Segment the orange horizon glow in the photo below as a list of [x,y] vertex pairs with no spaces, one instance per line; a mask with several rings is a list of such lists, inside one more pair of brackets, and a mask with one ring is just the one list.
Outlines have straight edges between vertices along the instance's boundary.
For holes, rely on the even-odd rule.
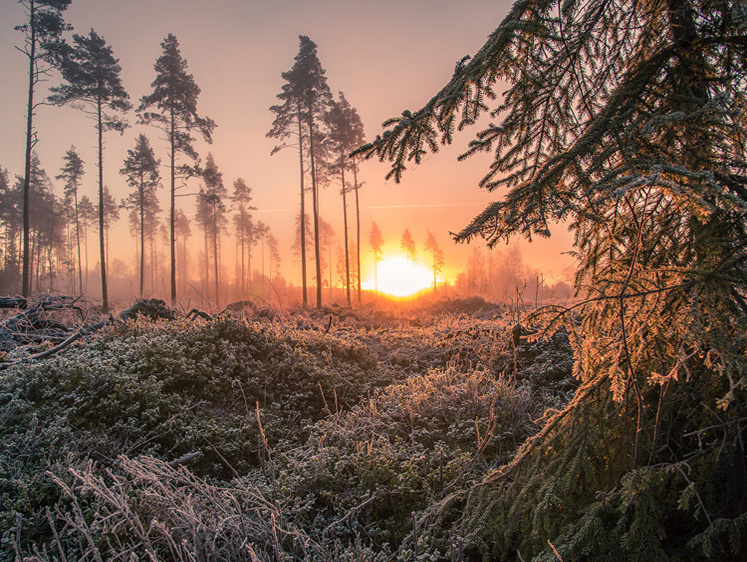
[[[433,273],[419,264],[411,262],[403,255],[394,255],[384,258],[378,265],[378,292],[384,294],[395,297],[409,297],[433,287]],[[373,291],[377,288],[373,273],[367,282],[362,283],[362,288]]]

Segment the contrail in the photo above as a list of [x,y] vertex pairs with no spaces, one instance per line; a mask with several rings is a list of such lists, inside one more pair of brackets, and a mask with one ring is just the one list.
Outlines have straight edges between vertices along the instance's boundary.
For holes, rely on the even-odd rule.
[[378,206],[374,206],[362,207],[368,209],[385,209],[408,208],[420,208],[443,207],[471,206],[484,206],[486,203],[464,203],[460,204],[454,203],[444,203],[440,204],[428,204],[406,205],[396,205]]

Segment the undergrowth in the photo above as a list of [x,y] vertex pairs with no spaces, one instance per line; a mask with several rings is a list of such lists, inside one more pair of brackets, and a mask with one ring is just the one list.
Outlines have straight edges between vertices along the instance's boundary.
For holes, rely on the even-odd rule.
[[[663,417],[648,409],[646,431],[658,424],[659,448],[655,463],[631,462],[631,402],[610,400],[610,389],[601,378],[576,383],[570,342],[562,329],[546,339],[527,338],[501,321],[443,314],[421,327],[408,322],[371,325],[356,319],[329,327],[297,316],[275,321],[226,317],[207,322],[130,320],[100,333],[94,341],[40,362],[13,366],[0,374],[0,527],[3,531],[0,559],[74,560],[137,559],[172,560],[463,560],[470,559],[611,560],[711,558],[738,555],[744,547],[744,454],[737,396],[728,415],[692,406],[714,400],[721,390],[699,378],[665,397],[672,406]],[[655,404],[663,389],[646,388],[647,403]]]

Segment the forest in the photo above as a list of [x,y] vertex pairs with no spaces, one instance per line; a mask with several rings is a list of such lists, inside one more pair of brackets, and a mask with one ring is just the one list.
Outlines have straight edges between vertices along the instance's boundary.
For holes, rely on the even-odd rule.
[[[137,135],[120,171],[133,192],[118,203],[103,182],[103,137],[126,128],[122,115],[134,109],[120,82],[118,61],[100,34],[75,35],[63,16],[72,0],[20,0],[29,19],[17,27],[29,67],[25,173],[13,180],[0,168],[3,297],[0,302],[0,560],[560,560],[741,560],[747,558],[747,163],[747,5],[727,0],[660,0],[637,2],[517,0],[477,52],[459,61],[450,79],[420,107],[383,122],[381,133],[366,142],[360,118],[343,94],[331,95],[314,41],[304,35],[278,95],[267,136],[297,157],[295,284],[280,275],[281,250],[252,204],[252,189],[239,177],[230,196],[212,151],[200,158],[195,139],[209,141],[218,124],[196,111],[199,89],[172,33],[162,42],[151,91],[134,108],[141,124],[155,127],[168,148],[162,167],[146,135]],[[396,241],[404,256],[393,277],[413,279],[418,262],[426,276],[399,296],[385,285],[384,235],[375,221],[363,232],[359,212],[362,163],[376,160],[390,167],[386,178],[398,184],[463,132],[477,129],[459,160],[490,157],[479,184],[494,200],[452,237],[472,247],[464,269],[448,283],[437,224],[417,233],[404,223]],[[58,175],[66,197],[58,199],[36,153],[34,119],[39,95],[47,106],[72,104],[93,121],[97,139],[97,201],[77,195],[85,164],[72,146]],[[509,241],[551,237],[560,223],[573,232],[574,277],[546,280]],[[119,276],[106,233],[125,209],[136,257],[134,270]],[[334,248],[320,211],[320,191],[333,180],[342,201],[343,235]],[[175,205],[181,189],[198,184],[194,217]],[[154,190],[163,182],[170,203],[163,219]],[[203,234],[196,248],[185,248],[192,220]],[[373,285],[363,285],[362,255],[372,263]],[[120,276],[137,290],[114,290]],[[42,95],[40,78],[58,76]],[[226,245],[236,252],[222,263]]]

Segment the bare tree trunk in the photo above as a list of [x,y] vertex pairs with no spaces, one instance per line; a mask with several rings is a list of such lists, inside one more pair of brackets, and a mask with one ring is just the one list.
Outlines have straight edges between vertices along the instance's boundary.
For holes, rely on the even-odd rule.
[[[302,117],[300,106],[300,101],[297,114],[298,127],[300,175],[301,216],[300,214],[301,242],[302,281],[302,302],[304,308],[308,307],[306,257],[306,223],[304,181],[303,150]],[[249,251],[251,254],[251,242]],[[251,266],[250,268],[250,280],[251,278]]]
[[77,189],[77,185],[76,185],[74,202],[75,206],[74,212],[75,210],[76,236],[77,246],[78,268],[80,291],[82,294],[83,290],[82,265],[81,256],[80,222],[79,217],[78,204]]
[[140,260],[139,293],[141,298],[143,297],[144,289],[144,267],[145,263],[144,258],[145,238],[144,225],[144,190],[142,174],[141,173],[140,190],[139,188],[140,204]]
[[102,99],[97,99],[97,112],[98,124],[97,128],[98,138],[98,157],[99,179],[99,223],[100,237],[99,235],[100,247],[101,276],[102,286],[102,303],[103,311],[106,313],[109,309],[107,285],[106,264],[105,229],[104,196],[103,173],[103,146]]
[[316,271],[316,307],[321,308],[322,304],[321,259],[320,252],[319,229],[319,208],[318,189],[316,177],[313,136],[313,118],[310,117],[309,121],[310,155],[311,168],[312,190],[313,207],[314,235],[315,267]]
[[361,276],[361,225],[360,216],[359,193],[358,194],[359,186],[357,176],[357,165],[354,157],[353,160],[353,166],[356,214],[356,255],[357,277],[357,300],[359,305],[362,301]]
[[218,263],[219,259],[218,250],[218,231],[217,216],[216,214],[217,210],[214,206],[213,213],[213,244],[214,262],[215,284],[215,293],[216,305],[220,307],[219,290],[219,268]]
[[[23,188],[22,229],[23,242],[22,257],[22,297],[28,297],[30,292],[31,284],[30,248],[29,242],[30,224],[29,216],[31,157],[32,150],[35,143],[32,139],[33,135],[34,95],[34,88],[38,78],[35,65],[36,49],[36,41],[35,26],[31,24],[31,35],[29,59],[29,77],[28,90],[25,170]],[[30,4],[30,22],[35,18],[35,4],[32,0]]]
[[350,287],[350,273],[349,252],[348,229],[347,209],[346,198],[346,188],[344,172],[344,154],[341,154],[340,162],[341,166],[342,195],[343,203],[344,229],[345,270],[346,278],[346,295],[347,303],[349,307],[352,305]]
[[176,305],[176,253],[175,230],[175,152],[176,137],[175,139],[175,117],[172,109],[170,117],[171,121],[170,126],[170,208],[170,298],[172,305]]

